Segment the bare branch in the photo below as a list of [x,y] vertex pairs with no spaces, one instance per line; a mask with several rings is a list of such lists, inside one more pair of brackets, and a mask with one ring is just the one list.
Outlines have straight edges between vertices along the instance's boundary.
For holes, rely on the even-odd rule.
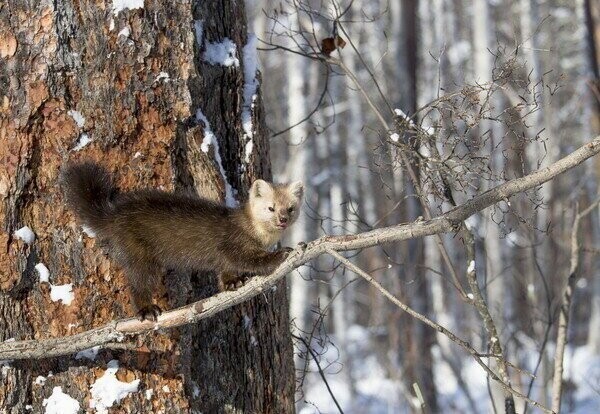
[[301,341],[313,359],[316,365],[321,378],[325,385],[327,389],[339,412],[343,414],[343,411],[336,398],[327,381],[324,373],[317,356],[310,345],[305,339],[300,336],[291,335],[296,339]]
[[142,322],[132,318],[111,322],[104,326],[68,337],[17,341],[0,344],[0,360],[13,359],[39,359],[71,354],[91,347],[121,340],[128,335],[134,335],[158,329],[166,329],[193,323],[205,319],[233,306],[246,301],[273,287],[277,282],[294,269],[326,252],[354,250],[394,242],[455,231],[466,218],[500,201],[505,200],[516,194],[538,186],[571,169],[600,152],[600,136],[548,167],[547,167],[520,178],[514,179],[487,191],[465,203],[433,219],[405,224],[401,224],[352,235],[334,236],[325,236],[293,251],[285,262],[269,276],[258,276],[253,278],[245,285],[233,292],[223,292],[211,297],[165,313],[159,317],[156,323],[146,321]]
[[578,237],[581,220],[595,209],[600,203],[600,197],[598,197],[591,205],[581,212],[577,212],[577,207],[571,235],[571,254],[569,274],[562,301],[559,311],[559,322],[558,326],[554,364],[552,403],[552,409],[558,413],[560,410],[562,393],[563,373],[563,364],[564,354],[568,338],[569,315],[572,302],[572,296],[579,273],[579,253],[580,249]]

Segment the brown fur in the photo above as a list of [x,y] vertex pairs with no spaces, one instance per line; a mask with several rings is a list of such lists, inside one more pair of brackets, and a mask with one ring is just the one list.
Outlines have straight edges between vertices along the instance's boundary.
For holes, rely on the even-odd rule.
[[68,205],[85,225],[89,226],[109,248],[110,255],[124,268],[127,275],[134,304],[141,319],[155,320],[161,309],[152,304],[152,294],[166,271],[213,270],[221,273],[221,286],[239,283],[241,273],[269,274],[287,257],[291,249],[286,248],[272,252],[266,250],[279,240],[284,229],[296,219],[303,190],[301,183],[275,186],[258,179],[252,186],[249,201],[239,208],[232,208],[198,197],[153,190],[142,190],[119,194],[106,171],[94,163],[71,165],[62,175],[61,179]]

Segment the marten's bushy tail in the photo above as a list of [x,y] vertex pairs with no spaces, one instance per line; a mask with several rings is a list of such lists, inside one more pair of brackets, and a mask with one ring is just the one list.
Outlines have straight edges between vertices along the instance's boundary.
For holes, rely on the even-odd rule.
[[68,206],[84,224],[96,231],[101,229],[111,211],[111,202],[117,193],[117,189],[114,185],[110,176],[104,168],[91,162],[69,165],[62,173],[60,180],[62,189]]

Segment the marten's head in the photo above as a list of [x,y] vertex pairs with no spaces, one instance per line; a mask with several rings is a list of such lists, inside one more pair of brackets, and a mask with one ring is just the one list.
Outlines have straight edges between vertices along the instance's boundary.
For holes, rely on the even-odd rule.
[[297,219],[302,201],[304,189],[303,183],[298,181],[288,184],[272,184],[262,180],[256,180],[251,186],[248,204],[249,211],[255,224],[261,227],[261,231],[272,232],[281,232],[289,226]]

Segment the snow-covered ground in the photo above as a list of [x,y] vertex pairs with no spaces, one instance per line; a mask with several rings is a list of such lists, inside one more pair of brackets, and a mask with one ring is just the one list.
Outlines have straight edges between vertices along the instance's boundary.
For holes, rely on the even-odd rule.
[[[400,382],[387,377],[386,370],[377,359],[371,339],[373,336],[368,329],[354,324],[347,333],[348,346],[347,350],[339,349],[331,344],[323,348],[320,363],[326,374],[327,381],[336,399],[345,413],[354,414],[371,414],[406,413],[410,412],[406,395],[413,395],[412,390],[403,391]],[[600,412],[600,355],[592,355],[588,347],[569,348],[565,356],[565,379],[573,383],[575,387],[574,399],[567,398],[563,399],[563,413],[586,414]],[[455,407],[443,412],[467,413],[471,412],[464,394],[448,364],[442,360],[438,352],[434,351],[435,364],[434,373],[439,405],[443,407]],[[304,396],[298,404],[299,414],[334,413],[339,412],[318,372],[316,364],[311,360],[310,371],[307,375],[304,388]],[[481,407],[481,413],[492,412],[485,373],[473,359],[465,355],[461,371],[477,407]],[[338,362],[341,354],[347,352],[344,356],[353,361],[351,376],[355,383],[355,389],[353,394],[348,383],[349,376]],[[532,353],[531,358],[524,358],[534,364],[538,355]],[[537,412],[530,407],[528,412]],[[335,337],[331,337],[331,342],[335,343]],[[553,346],[547,348],[553,352]]]

